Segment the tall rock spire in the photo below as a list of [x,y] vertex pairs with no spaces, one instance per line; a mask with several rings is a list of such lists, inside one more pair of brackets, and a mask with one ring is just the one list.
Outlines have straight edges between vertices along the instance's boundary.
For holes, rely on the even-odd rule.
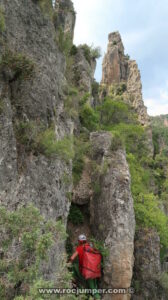
[[127,80],[127,71],[128,63],[125,57],[124,52],[124,47],[119,32],[114,32],[109,34],[108,39],[109,37],[109,44],[108,42],[107,52],[104,58],[103,63],[102,84],[105,84],[110,85],[115,83],[119,83],[124,80],[124,81]]
[[142,86],[140,72],[137,65],[136,61],[129,59],[129,56],[124,54],[124,48],[121,37],[119,32],[110,33],[108,37],[109,41],[107,49],[107,53],[106,53],[103,61],[102,70],[102,79],[101,84],[105,86],[108,95],[111,86],[116,85],[120,85],[121,83],[125,83],[126,87],[125,91],[123,95],[124,101],[130,104],[134,108],[138,115],[139,122],[143,125],[149,125],[149,117],[147,113],[147,110],[144,104],[142,94]]

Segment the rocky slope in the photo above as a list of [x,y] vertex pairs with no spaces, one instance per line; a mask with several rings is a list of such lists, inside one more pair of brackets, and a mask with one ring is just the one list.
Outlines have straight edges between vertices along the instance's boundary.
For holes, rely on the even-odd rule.
[[[163,169],[163,165],[154,167],[152,134],[148,116],[143,101],[140,74],[136,62],[131,60],[125,55],[122,41],[119,32],[110,33],[107,53],[104,58],[102,80],[100,87],[94,80],[94,73],[96,65],[97,50],[91,48],[86,45],[74,46],[73,41],[75,14],[72,2],[68,0],[56,1],[53,9],[51,2],[46,0],[16,0],[10,1],[0,0],[1,16],[5,25],[1,31],[0,50],[0,131],[1,138],[0,149],[0,204],[13,211],[32,202],[48,220],[62,221],[69,234],[70,243],[74,243],[78,233],[85,233],[96,238],[108,249],[108,255],[104,257],[104,268],[100,286],[107,288],[128,288],[133,284],[135,288],[138,282],[141,286],[141,290],[137,290],[132,299],[155,299],[166,299],[158,279],[161,275],[159,224],[158,231],[149,228],[145,231],[133,206],[133,196],[136,205],[136,196],[143,187],[141,180],[151,176],[147,191],[160,195],[164,182],[156,184],[155,178]],[[58,283],[57,278],[61,275],[66,243],[58,238],[50,251],[48,263],[43,265],[43,277]],[[126,300],[131,298],[130,294],[124,295],[105,295],[104,299]],[[138,181],[135,194],[134,184],[135,180],[130,161],[134,163],[133,169],[141,173],[135,176]],[[111,111],[113,118],[107,121],[106,115]],[[75,206],[76,215],[71,215],[71,209]],[[135,236],[135,213],[138,230]],[[106,95],[111,99],[106,102]],[[149,163],[144,160],[149,157]],[[154,287],[153,294],[149,292]],[[157,280],[153,273],[157,273]],[[10,256],[15,254],[11,251]]]

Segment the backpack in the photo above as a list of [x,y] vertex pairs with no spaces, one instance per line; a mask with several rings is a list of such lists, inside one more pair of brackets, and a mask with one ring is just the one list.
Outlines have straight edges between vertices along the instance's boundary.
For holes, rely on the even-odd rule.
[[97,250],[93,248],[89,245],[85,245],[87,246],[84,246],[83,256],[82,267],[82,274],[85,279],[89,279],[100,278],[101,276],[101,265],[102,255]]

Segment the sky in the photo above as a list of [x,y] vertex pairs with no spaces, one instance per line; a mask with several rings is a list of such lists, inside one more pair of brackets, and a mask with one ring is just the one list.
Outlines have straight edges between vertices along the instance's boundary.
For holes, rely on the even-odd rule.
[[[72,0],[77,14],[74,41],[76,45],[87,43],[87,44],[101,47],[103,56],[107,49],[108,35],[110,32],[119,31],[123,41],[125,49],[125,54],[129,54],[131,59],[135,59],[137,61],[141,74],[144,101],[150,115],[168,114],[168,0]],[[102,58],[98,60],[95,77],[99,82],[101,79]]]

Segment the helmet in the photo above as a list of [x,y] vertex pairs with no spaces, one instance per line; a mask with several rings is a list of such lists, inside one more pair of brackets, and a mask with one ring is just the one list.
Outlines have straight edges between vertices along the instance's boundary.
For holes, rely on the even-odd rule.
[[86,236],[84,234],[80,234],[82,235],[79,235],[78,240],[81,241],[86,241]]

